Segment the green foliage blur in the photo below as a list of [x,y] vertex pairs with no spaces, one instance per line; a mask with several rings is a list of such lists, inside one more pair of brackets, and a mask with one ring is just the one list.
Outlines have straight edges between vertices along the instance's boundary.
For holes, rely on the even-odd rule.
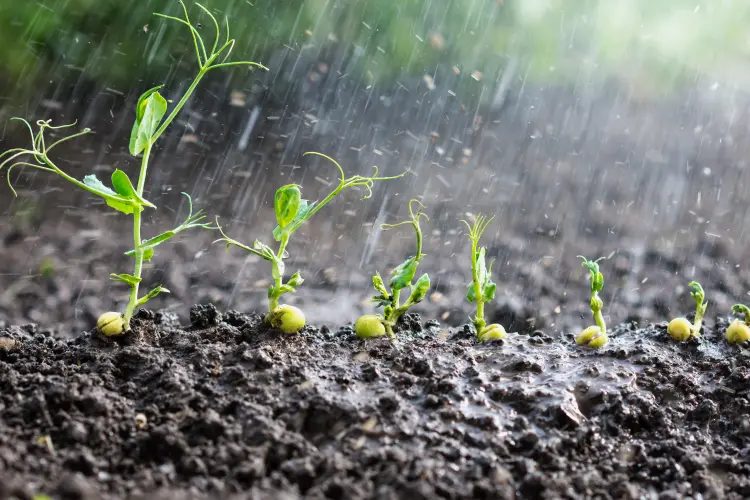
[[[336,45],[357,55],[356,73],[367,85],[393,82],[404,75],[434,75],[439,65],[467,77],[495,80],[512,57],[521,58],[523,77],[547,81],[574,80],[595,71],[627,76],[646,85],[663,86],[702,70],[731,73],[750,56],[750,2],[739,0],[708,0],[688,2],[675,0],[204,0],[204,5],[221,18],[227,15],[233,37],[238,38],[234,53],[263,63],[274,51],[286,46],[301,54]],[[176,0],[0,0],[0,96],[32,89],[41,82],[82,73],[88,78],[125,93],[140,79],[154,79],[193,63],[187,32],[152,16],[153,11],[177,15],[180,8]],[[189,12],[210,38],[214,29],[198,9],[188,1]]]

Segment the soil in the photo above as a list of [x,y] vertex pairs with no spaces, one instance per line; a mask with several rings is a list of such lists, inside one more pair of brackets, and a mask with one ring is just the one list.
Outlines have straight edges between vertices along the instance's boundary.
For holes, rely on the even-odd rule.
[[305,327],[299,335],[287,336],[267,328],[258,314],[243,314],[206,305],[192,307],[190,324],[182,327],[174,313],[142,311],[135,317],[133,333],[114,341],[89,332],[63,339],[31,324],[0,329],[0,481],[0,498],[27,499],[40,492],[67,499],[120,498],[378,498],[450,499],[469,498],[674,498],[737,499],[750,497],[750,349],[726,344],[721,335],[727,323],[721,318],[699,338],[683,344],[670,341],[663,322],[640,329],[633,322],[612,328],[610,345],[598,351],[577,347],[569,334],[554,339],[543,332],[510,335],[506,340],[479,346],[468,326],[448,328],[434,320],[423,323],[418,314],[405,317],[396,344],[384,339],[361,341],[348,325],[339,329]]

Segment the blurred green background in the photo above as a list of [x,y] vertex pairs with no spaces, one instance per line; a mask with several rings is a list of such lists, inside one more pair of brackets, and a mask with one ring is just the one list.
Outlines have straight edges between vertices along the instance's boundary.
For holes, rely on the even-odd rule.
[[[658,92],[692,77],[699,71],[731,73],[750,56],[750,2],[729,0],[694,1],[672,0],[302,0],[205,0],[205,5],[219,17],[227,16],[238,43],[234,54],[260,61],[267,60],[274,51],[286,47],[301,54],[336,47],[356,60],[356,74],[365,84],[392,84],[407,74],[430,76],[441,70],[461,73],[468,89],[476,94],[476,81],[493,81],[514,55],[529,63],[523,67],[524,77],[548,81],[575,80],[596,71],[627,77],[645,91]],[[179,15],[180,8],[177,0],[0,0],[0,98],[20,102],[42,85],[83,78],[125,94],[141,79],[164,79],[164,74],[178,73],[194,62],[186,32],[151,16],[153,11]],[[187,3],[191,13],[203,26],[204,35],[211,38],[213,27],[194,5]]]

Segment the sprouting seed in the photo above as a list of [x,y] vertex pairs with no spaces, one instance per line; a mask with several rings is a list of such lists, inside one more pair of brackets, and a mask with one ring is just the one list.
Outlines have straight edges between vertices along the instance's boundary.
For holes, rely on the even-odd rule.
[[582,256],[579,256],[583,261],[582,265],[588,269],[591,275],[591,289],[590,306],[596,325],[589,326],[578,335],[575,342],[580,345],[584,345],[593,348],[600,348],[607,344],[608,340],[606,325],[602,314],[603,302],[599,296],[599,292],[603,289],[604,278],[599,269],[598,263],[603,257],[593,261],[589,260]]
[[682,317],[675,318],[670,321],[668,325],[667,331],[671,338],[677,341],[685,341],[693,337],[698,337],[702,326],[702,321],[708,305],[705,299],[705,294],[701,285],[697,281],[693,281],[688,284],[690,290],[690,294],[696,302],[696,310],[694,322],[691,324],[686,318]]
[[735,304],[732,308],[733,314],[742,314],[745,316],[744,321],[738,319],[732,322],[726,330],[725,337],[728,342],[734,344],[740,344],[750,341],[750,308],[742,304]]

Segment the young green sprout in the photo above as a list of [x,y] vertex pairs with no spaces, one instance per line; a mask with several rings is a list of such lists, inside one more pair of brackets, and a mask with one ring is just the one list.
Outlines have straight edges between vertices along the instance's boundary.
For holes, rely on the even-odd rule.
[[109,207],[132,217],[133,248],[124,254],[134,259],[132,274],[110,274],[111,279],[125,283],[130,287],[129,301],[123,313],[113,312],[104,313],[97,322],[97,328],[105,335],[119,335],[130,329],[130,321],[135,309],[161,293],[168,293],[167,289],[159,285],[143,296],[139,296],[139,286],[142,280],[143,263],[152,260],[155,248],[184,230],[195,228],[216,229],[203,221],[206,217],[202,211],[193,213],[191,197],[184,193],[189,202],[189,213],[187,219],[174,229],[145,240],[141,236],[142,213],[145,208],[156,209],[155,205],[144,198],[144,192],[150,157],[155,144],[179,113],[202,79],[209,71],[220,68],[243,65],[268,69],[260,64],[248,61],[226,62],[235,42],[229,38],[228,21],[226,17],[226,39],[220,46],[221,32],[218,22],[208,9],[196,3],[211,19],[215,28],[215,38],[208,52],[208,46],[190,20],[184,3],[180,0],[185,19],[155,13],[157,16],[183,24],[189,28],[194,44],[199,70],[192,83],[167,116],[168,102],[159,92],[161,85],[142,93],[136,104],[135,121],[130,135],[129,150],[133,156],[141,156],[141,166],[135,187],[126,172],[116,169],[111,176],[112,188],[105,186],[94,174],[86,175],[82,181],[70,175],[53,162],[49,155],[58,145],[91,132],[89,128],[61,137],[48,145],[46,137],[48,131],[55,134],[76,124],[52,126],[49,119],[35,122],[38,128],[36,134],[29,122],[21,118],[15,118],[23,123],[31,134],[31,146],[27,148],[14,148],[0,154],[0,170],[7,165],[6,176],[8,184],[15,195],[11,180],[11,173],[15,167],[29,167],[56,174],[77,187],[102,198]]
[[293,233],[337,195],[347,188],[362,187],[366,188],[366,194],[362,199],[370,199],[375,181],[391,180],[403,177],[406,172],[397,176],[379,177],[377,166],[373,175],[369,177],[356,175],[347,179],[342,167],[333,159],[321,153],[308,152],[303,155],[314,155],[322,157],[334,164],[340,172],[339,185],[325,198],[319,203],[311,203],[301,198],[300,186],[293,184],[283,186],[277,190],[274,200],[274,208],[278,226],[272,232],[274,238],[279,244],[276,251],[256,239],[252,248],[229,237],[217,223],[217,226],[223,237],[218,240],[224,242],[227,252],[232,245],[258,256],[271,263],[273,283],[268,289],[269,309],[265,320],[285,333],[297,333],[305,324],[304,312],[292,305],[280,305],[279,300],[282,295],[296,292],[296,287],[305,281],[297,271],[284,283],[285,264],[284,260],[289,256],[286,248]]
[[[393,330],[400,318],[407,312],[409,308],[423,300],[430,287],[430,277],[425,273],[412,285],[412,280],[415,276],[420,261],[426,255],[422,253],[423,238],[419,217],[424,217],[429,220],[428,216],[419,209],[415,214],[412,204],[416,203],[422,208],[427,208],[417,200],[413,199],[409,203],[409,209],[410,219],[396,224],[384,224],[380,227],[385,230],[405,225],[411,225],[415,231],[416,239],[416,253],[414,257],[410,257],[391,271],[391,278],[389,282],[390,293],[386,287],[379,273],[373,276],[373,286],[379,294],[373,297],[373,302],[384,308],[382,316],[370,314],[360,317],[355,323],[355,332],[362,338],[378,337],[387,334],[391,339],[395,338]],[[409,297],[402,305],[400,302],[400,294],[404,289],[409,289]]]
[[606,325],[602,314],[603,302],[599,296],[599,293],[603,288],[604,277],[600,271],[598,263],[603,257],[595,261],[591,261],[582,256],[577,256],[583,260],[582,265],[588,269],[591,275],[591,294],[590,305],[596,325],[589,326],[585,329],[577,336],[576,341],[577,345],[585,345],[592,348],[600,348],[607,344],[608,338],[606,331]]
[[744,343],[750,340],[750,308],[741,304],[736,304],[732,306],[732,314],[744,314],[744,321],[738,319],[732,322],[727,329],[725,336],[726,339],[729,343],[736,344]]
[[477,339],[482,342],[505,338],[506,332],[503,326],[499,324],[493,324],[487,325],[484,316],[484,305],[494,299],[496,291],[496,285],[491,279],[491,272],[494,259],[486,267],[486,248],[478,246],[480,239],[487,227],[495,217],[488,218],[479,214],[475,217],[473,225],[463,221],[469,229],[468,237],[471,242],[471,255],[472,283],[469,284],[466,299],[471,303],[476,303],[476,312],[473,322],[477,335]]
[[685,317],[674,318],[668,323],[667,331],[671,338],[676,341],[685,341],[693,337],[698,337],[700,332],[704,315],[708,304],[705,301],[705,295],[702,286],[697,282],[694,281],[689,283],[690,294],[696,302],[696,311],[693,325]]

